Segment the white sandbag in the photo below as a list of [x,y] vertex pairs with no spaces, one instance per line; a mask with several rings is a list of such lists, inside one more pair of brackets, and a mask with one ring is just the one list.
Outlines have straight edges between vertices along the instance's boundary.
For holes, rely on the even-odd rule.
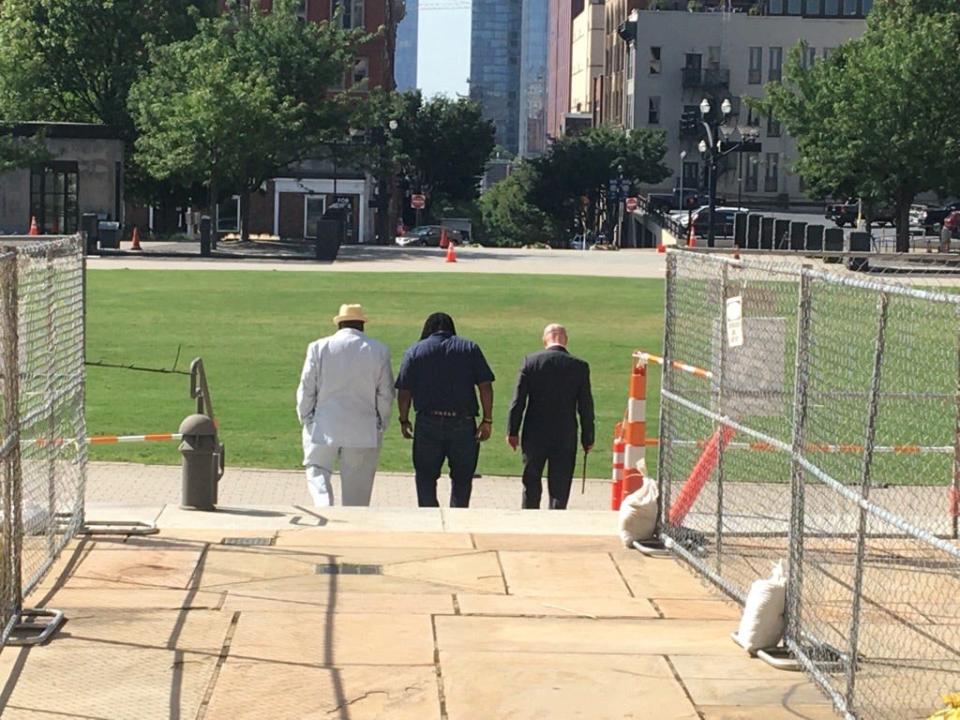
[[783,635],[786,623],[785,615],[786,579],[782,560],[775,565],[769,578],[754,581],[748,594],[737,634],[735,639],[744,649],[751,653],[778,645]]
[[656,481],[646,476],[642,486],[623,500],[619,512],[619,526],[621,540],[626,548],[632,548],[633,541],[642,541],[652,539],[655,533],[658,514],[658,491]]

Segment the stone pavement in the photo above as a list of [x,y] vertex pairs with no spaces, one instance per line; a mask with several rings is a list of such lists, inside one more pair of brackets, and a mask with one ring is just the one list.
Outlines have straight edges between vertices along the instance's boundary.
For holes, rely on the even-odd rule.
[[[613,516],[608,512],[328,509],[319,512],[291,507],[232,507],[216,513],[192,513],[173,507],[124,507],[91,511],[92,519],[156,519],[162,532],[150,537],[99,537],[75,541],[27,604],[64,609],[69,621],[48,645],[29,649],[7,647],[0,655],[0,716],[10,720],[57,718],[218,720],[328,718],[339,720],[533,720],[537,719],[818,720],[833,717],[821,694],[800,675],[773,670],[736,647],[728,637],[739,611],[671,559],[651,559],[621,548],[612,537]],[[245,547],[224,543],[225,538],[261,538],[266,545]]]
[[[181,466],[144,465],[132,463],[90,462],[88,466],[86,504],[137,505],[159,505],[178,502],[181,495]],[[277,470],[228,467],[219,487],[219,499],[222,503],[236,505],[312,505],[303,472],[299,470]],[[520,509],[522,484],[519,477],[484,476],[474,479],[471,507],[510,509]],[[413,475],[379,472],[376,477],[371,505],[375,507],[412,508],[418,506]],[[582,481],[575,478],[570,500],[571,509],[609,510],[610,494],[610,480],[593,478],[587,480],[585,493],[581,495]],[[438,498],[449,498],[449,478],[445,476],[438,481]],[[335,498],[341,498],[339,474],[333,476]],[[604,458],[591,459],[591,470],[602,470]],[[545,480],[543,504],[547,502]]]

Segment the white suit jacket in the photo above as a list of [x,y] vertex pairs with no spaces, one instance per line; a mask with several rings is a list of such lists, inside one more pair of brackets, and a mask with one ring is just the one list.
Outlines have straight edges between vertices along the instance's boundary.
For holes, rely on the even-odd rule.
[[387,346],[354,329],[345,328],[328,337],[319,339],[308,346],[297,394],[297,411],[303,430],[303,444],[306,457],[314,446],[331,446],[355,448],[372,448],[380,446],[383,434],[389,422],[394,392],[390,355]]

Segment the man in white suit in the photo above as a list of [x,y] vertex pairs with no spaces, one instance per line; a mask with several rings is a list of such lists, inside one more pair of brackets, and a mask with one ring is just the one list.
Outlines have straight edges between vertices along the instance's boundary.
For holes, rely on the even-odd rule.
[[308,489],[316,506],[326,507],[334,504],[331,476],[335,463],[339,458],[343,506],[369,506],[384,433],[389,421],[394,394],[390,355],[388,347],[363,333],[367,319],[361,305],[343,304],[333,322],[340,329],[334,334],[309,344],[297,394],[297,411],[303,430],[303,445]]

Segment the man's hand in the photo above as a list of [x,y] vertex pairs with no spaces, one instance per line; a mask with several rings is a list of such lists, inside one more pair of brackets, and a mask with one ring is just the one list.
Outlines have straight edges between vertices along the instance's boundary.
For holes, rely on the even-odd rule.
[[582,447],[585,454],[588,454],[593,449],[594,445],[592,444],[583,444]]
[[413,426],[408,419],[405,421],[400,421],[400,427],[403,438],[409,440],[413,439],[414,435],[413,430]]
[[491,423],[481,422],[477,428],[476,434],[476,438],[479,442],[483,442],[489,439],[491,435],[492,431],[492,427]]
[[513,451],[517,450],[519,443],[519,436],[507,436],[506,441]]

